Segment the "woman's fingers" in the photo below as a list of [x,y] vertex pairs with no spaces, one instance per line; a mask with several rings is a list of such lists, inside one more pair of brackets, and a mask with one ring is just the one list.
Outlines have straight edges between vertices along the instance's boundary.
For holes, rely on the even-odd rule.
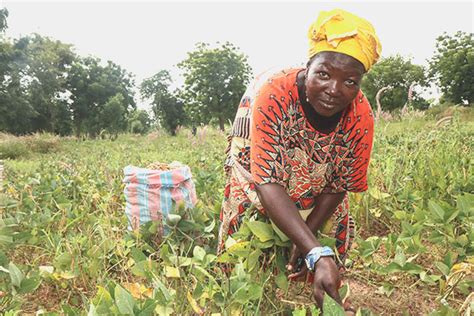
[[306,277],[307,271],[307,267],[305,266],[303,266],[300,271],[295,272],[290,274],[288,277],[289,279],[293,280],[298,281]]
[[316,301],[316,302],[320,309],[323,305],[324,294],[325,292],[321,285],[322,284],[317,284],[316,282],[314,283],[313,284],[313,296]]
[[356,315],[356,312],[355,312],[351,310],[346,310],[345,313],[346,316],[352,316]]
[[[323,298],[325,292],[330,296],[338,303],[342,306],[342,301],[339,294],[338,290],[339,286],[339,272],[335,263],[333,259],[328,257],[324,257],[319,260],[316,266],[315,278],[313,284],[313,289],[316,301],[319,303],[316,295],[320,295],[319,289],[323,289]],[[322,306],[322,302],[320,306]]]
[[342,305],[342,300],[338,291],[338,289],[336,285],[334,285],[335,283],[329,286],[325,287],[325,289],[329,296],[333,298],[335,301],[341,305]]
[[323,283],[324,290],[328,293],[328,295],[332,297],[335,301],[341,305],[342,305],[342,300],[339,293],[339,273],[335,265],[334,266],[330,272],[325,279]]
[[290,254],[289,262],[287,266],[288,271],[292,271],[296,268],[297,260],[299,256],[299,251],[298,251],[296,246],[294,245],[293,244]]
[[327,287],[323,286],[322,282],[315,282],[313,285],[313,295],[319,307],[322,308],[323,305],[324,295],[326,293],[338,303],[341,305],[343,304],[338,291],[337,288],[331,287]]

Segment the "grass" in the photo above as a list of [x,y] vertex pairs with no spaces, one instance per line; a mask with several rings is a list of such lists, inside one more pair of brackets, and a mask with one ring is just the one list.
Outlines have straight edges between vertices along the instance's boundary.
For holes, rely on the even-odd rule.
[[41,153],[40,154],[52,152],[59,150],[59,139],[58,137],[45,134],[39,134],[39,133],[27,136],[16,137],[6,134],[0,133],[0,159],[10,159],[27,158],[35,154]]
[[[218,215],[224,182],[222,166],[226,144],[225,134],[210,128],[203,128],[194,138],[188,130],[181,130],[176,138],[155,132],[147,136],[121,135],[116,141],[61,139],[45,135],[16,138],[8,135],[0,136],[0,148],[5,160],[5,181],[0,197],[0,267],[0,311],[25,314],[41,311],[66,315],[105,314],[222,314],[302,314],[313,309],[308,288],[300,293],[301,285],[288,284],[283,273],[272,273],[286,263],[284,243],[270,231],[271,239],[263,242],[244,223],[241,239],[220,258],[215,256]],[[378,123],[370,171],[370,190],[366,193],[351,196],[352,209],[359,226],[359,236],[351,256],[352,268],[344,275],[351,285],[351,300],[367,314],[445,314],[449,312],[456,315],[472,289],[474,196],[472,152],[474,145],[474,124],[456,113],[453,120],[445,126],[436,127],[437,116]],[[194,211],[176,209],[183,217],[164,240],[157,241],[152,238],[157,227],[146,226],[139,235],[128,233],[124,212],[123,169],[126,165],[145,166],[154,161],[169,162],[177,160],[190,166],[200,202]],[[234,262],[231,273],[221,270],[222,262]],[[266,267],[254,266],[266,257]]]

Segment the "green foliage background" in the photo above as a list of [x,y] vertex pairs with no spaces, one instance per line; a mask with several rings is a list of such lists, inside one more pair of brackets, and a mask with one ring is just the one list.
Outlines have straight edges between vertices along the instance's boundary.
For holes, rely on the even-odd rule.
[[430,75],[437,80],[442,91],[451,102],[458,103],[466,102],[468,104],[474,103],[474,79],[472,75],[474,72],[474,34],[460,31],[452,35],[445,33],[437,38],[436,51],[430,62]]
[[[134,75],[112,61],[104,61],[94,56],[82,57],[75,52],[74,46],[39,34],[26,35],[16,39],[9,39],[3,35],[7,27],[8,10],[0,9],[0,131],[21,135],[37,132],[46,132],[58,135],[73,135],[94,138],[106,135],[113,139],[121,132],[145,133],[153,127],[161,128],[174,135],[179,126],[217,125],[222,131],[227,122],[233,119],[240,100],[252,76],[252,70],[248,63],[248,56],[230,42],[211,44],[199,42],[178,65],[184,79],[183,86],[171,91],[172,80],[169,70],[163,69],[136,85]],[[472,33],[459,32],[453,35],[443,34],[437,39],[436,48],[428,68],[413,64],[409,58],[397,55],[382,58],[365,77],[362,84],[362,89],[374,108],[376,92],[385,87],[390,87],[381,97],[382,109],[387,112],[402,108],[407,103],[409,87],[415,85],[413,96],[408,105],[412,108],[424,110],[434,105],[421,97],[421,90],[435,83],[443,93],[443,100],[456,104],[471,105],[473,97],[474,47]],[[135,90],[140,90],[142,100],[151,102],[151,113],[137,111]]]

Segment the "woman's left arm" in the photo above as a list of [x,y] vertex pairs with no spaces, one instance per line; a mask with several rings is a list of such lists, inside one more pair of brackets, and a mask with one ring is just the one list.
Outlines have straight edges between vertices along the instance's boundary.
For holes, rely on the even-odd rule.
[[[338,193],[322,193],[315,198],[315,206],[306,220],[306,224],[313,233],[316,233],[331,216],[342,201],[347,193],[345,192]],[[287,267],[290,272],[294,272],[288,277],[293,278],[298,278],[305,275],[306,272],[304,268],[302,271],[295,271],[297,260],[301,255],[300,251],[293,245],[290,255],[289,262]]]
[[347,192],[341,192],[339,193],[322,193],[315,198],[315,206],[306,221],[307,225],[313,233],[316,233],[322,226],[331,216],[334,212],[339,204],[341,203],[345,196]]

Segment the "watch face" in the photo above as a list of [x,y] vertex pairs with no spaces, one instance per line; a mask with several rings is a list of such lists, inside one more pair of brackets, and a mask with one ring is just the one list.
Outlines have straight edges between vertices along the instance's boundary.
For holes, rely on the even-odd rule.
[[315,265],[319,258],[320,258],[320,254],[312,254],[308,256],[305,259],[308,270],[309,270],[312,272],[314,272],[315,268]]

